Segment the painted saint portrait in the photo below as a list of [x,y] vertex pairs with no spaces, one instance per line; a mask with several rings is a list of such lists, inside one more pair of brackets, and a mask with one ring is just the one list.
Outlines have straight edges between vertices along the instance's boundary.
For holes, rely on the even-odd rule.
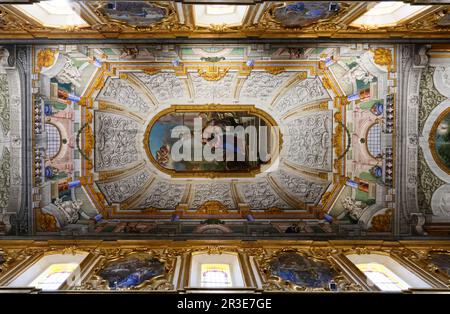
[[450,255],[448,254],[438,252],[434,252],[430,254],[430,257],[431,263],[435,265],[438,269],[446,275],[450,277]]
[[330,2],[297,2],[295,3],[287,4],[281,7],[275,9],[273,15],[276,20],[286,27],[304,27],[312,24],[324,19],[327,19],[334,15],[338,12],[340,8],[339,4]]
[[160,275],[164,274],[164,263],[153,257],[146,255],[135,254],[120,260],[110,263],[100,272],[100,276],[107,281],[110,288],[115,289],[120,289],[134,287],[140,285],[145,281]]
[[[148,149],[152,162],[156,163],[160,169],[178,173],[205,173],[218,172],[225,173],[229,171],[238,172],[249,172],[259,170],[261,165],[270,163],[270,145],[263,150],[258,148],[264,146],[262,138],[270,144],[271,138],[264,128],[268,126],[267,122],[257,115],[243,111],[239,112],[226,111],[182,112],[178,111],[166,114],[151,123],[147,141]],[[242,127],[246,131],[248,126],[254,126],[254,137],[251,141],[249,133],[243,137],[234,132],[226,132],[232,128]],[[210,151],[215,157],[207,156]],[[183,155],[175,158],[175,154]]]
[[269,263],[269,270],[271,275],[279,277],[294,284],[302,287],[315,288],[327,288],[334,275],[333,270],[324,262],[313,260],[295,252],[285,252],[280,254]]
[[431,143],[435,146],[430,148],[435,152],[435,158],[437,159],[437,163],[443,168],[443,170],[450,174],[450,110],[447,110],[439,121],[435,130],[436,131],[431,133]]
[[109,18],[123,22],[127,23],[133,26],[148,26],[160,22],[164,19],[167,14],[167,10],[154,4],[144,1],[110,1],[102,5],[102,10]]

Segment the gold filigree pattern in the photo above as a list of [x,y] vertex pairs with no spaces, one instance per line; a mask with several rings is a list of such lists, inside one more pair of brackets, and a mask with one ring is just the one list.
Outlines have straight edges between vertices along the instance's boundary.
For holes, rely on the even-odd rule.
[[273,66],[266,67],[265,71],[273,75],[277,75],[284,72],[285,70],[285,68],[283,67],[274,66]]
[[[294,253],[310,261],[316,261],[333,270],[332,280],[336,283],[339,291],[362,291],[361,282],[367,282],[364,275],[351,269],[352,264],[345,256],[349,254],[379,254],[389,256],[428,283],[431,287],[444,289],[450,287],[450,281],[444,270],[439,270],[430,258],[434,254],[450,254],[450,242],[437,240],[417,241],[357,241],[353,240],[323,241],[292,241],[287,247],[285,241],[271,240],[244,242],[240,240],[204,241],[162,241],[140,240],[118,241],[84,240],[75,241],[69,240],[36,241],[28,240],[1,240],[0,255],[4,261],[0,263],[0,285],[5,286],[22,273],[42,257],[53,254],[66,254],[89,253],[80,266],[82,281],[73,286],[65,285],[61,290],[90,290],[109,291],[108,282],[100,276],[101,271],[111,263],[135,256],[156,259],[164,264],[164,273],[143,282],[133,287],[116,289],[120,290],[163,290],[167,291],[182,290],[186,288],[191,274],[191,257],[195,254],[234,254],[238,256],[247,287],[252,287],[252,277],[259,276],[262,280],[263,291],[325,291],[330,290],[325,286],[313,288],[295,285],[271,274],[270,262],[284,253]],[[177,265],[181,265],[178,272],[176,271]],[[310,271],[307,266],[304,271]],[[369,290],[365,285],[363,290]],[[178,282],[175,287],[173,282]]]
[[3,33],[8,39],[15,35],[27,38],[45,37],[52,38],[70,38],[74,30],[84,38],[148,38],[149,35],[158,38],[173,38],[177,36],[200,38],[205,36],[212,37],[220,37],[225,34],[240,38],[253,37],[268,38],[276,36],[282,37],[287,36],[292,37],[315,38],[319,37],[360,38],[365,38],[369,35],[375,38],[390,38],[390,32],[401,38],[431,36],[446,39],[449,27],[438,23],[447,13],[448,5],[434,5],[416,18],[400,22],[398,25],[379,28],[350,26],[352,22],[362,13],[366,10],[366,4],[362,2],[339,1],[340,8],[335,14],[315,21],[311,24],[302,26],[286,27],[274,17],[275,10],[285,5],[285,2],[266,2],[260,15],[255,19],[255,9],[251,5],[240,26],[228,25],[219,21],[206,27],[196,25],[193,17],[193,4],[184,4],[178,7],[175,1],[145,1],[163,10],[165,14],[162,19],[149,24],[135,23],[131,20],[112,17],[103,10],[105,1],[82,1],[81,14],[88,26],[47,27],[34,20],[29,19],[26,15],[10,5],[1,5],[0,10],[0,37]]
[[[343,152],[343,145],[342,141],[344,129],[341,123],[337,123],[339,124],[336,124],[332,138],[332,145],[335,151],[335,155],[337,156],[341,156]],[[334,169],[338,171],[341,167],[342,163],[341,159],[335,159],[334,162]],[[341,115],[336,115],[335,113],[335,119],[337,117],[341,119],[342,119]]]
[[390,69],[392,62],[392,53],[390,49],[384,48],[377,48],[373,50],[372,50],[374,54],[374,62],[378,65],[382,66],[386,66],[389,70]]
[[39,72],[44,67],[50,67],[55,61],[55,57],[56,51],[49,48],[44,49],[40,50],[39,51],[37,55],[37,66]]
[[83,151],[86,156],[90,156],[91,155],[95,144],[93,131],[91,126],[89,125],[87,125],[84,129],[84,135],[85,133],[84,142],[84,146]]
[[207,201],[201,205],[196,211],[197,214],[201,214],[214,215],[224,214],[228,213],[228,208],[220,202],[218,201]]
[[55,217],[51,215],[43,213],[40,209],[36,209],[36,213],[37,231],[42,232],[55,232],[60,230],[57,226]]
[[372,226],[369,229],[369,231],[378,232],[387,232],[391,231],[392,211],[391,209],[387,209],[385,213],[377,215],[373,217],[371,222]]
[[222,33],[226,32],[230,30],[230,27],[225,23],[221,23],[223,24],[211,24],[208,29],[209,30],[212,32],[217,33]]
[[206,68],[202,68],[198,69],[198,74],[204,79],[208,81],[218,81],[222,79],[228,73],[229,69],[229,68],[217,66],[213,65],[214,66],[209,66]]

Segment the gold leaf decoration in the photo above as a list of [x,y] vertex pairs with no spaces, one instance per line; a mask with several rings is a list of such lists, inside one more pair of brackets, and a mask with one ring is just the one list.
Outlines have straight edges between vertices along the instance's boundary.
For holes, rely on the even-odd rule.
[[207,201],[201,205],[197,210],[196,213],[199,214],[206,214],[211,215],[224,214],[228,213],[228,209],[225,205],[218,201]]
[[49,48],[41,50],[38,52],[37,61],[37,65],[39,72],[44,67],[50,67],[55,61],[55,51]]
[[227,23],[224,23],[220,24],[211,24],[209,28],[208,28],[211,32],[220,33],[225,32],[231,29],[225,24]]
[[56,220],[55,217],[49,214],[46,214],[41,211],[41,209],[37,209],[36,212],[37,231],[42,232],[54,232],[59,231],[59,230],[56,224]]
[[372,225],[369,229],[369,231],[376,232],[387,232],[391,231],[392,210],[388,209],[385,213],[374,216],[371,223]]
[[208,81],[217,81],[221,79],[228,73],[229,69],[230,68],[219,67],[214,65],[212,66],[208,66],[205,70],[204,68],[198,69],[198,74],[204,79]]
[[83,151],[86,156],[90,156],[92,152],[94,145],[94,136],[93,131],[90,125],[88,125],[85,129],[85,136],[84,149]]
[[283,67],[272,66],[270,67],[266,67],[266,72],[267,72],[273,75],[277,75],[285,71],[285,68]]
[[373,50],[374,56],[374,62],[378,65],[383,66],[387,66],[388,68],[389,69],[392,62],[392,53],[390,49],[384,48],[375,48],[377,49]]
[[153,75],[161,71],[161,69],[159,68],[146,68],[148,69],[144,69],[143,72],[150,75]]

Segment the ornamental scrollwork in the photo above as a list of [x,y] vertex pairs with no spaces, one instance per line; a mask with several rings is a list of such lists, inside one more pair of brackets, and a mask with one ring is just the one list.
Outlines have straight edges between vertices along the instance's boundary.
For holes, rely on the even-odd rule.
[[112,182],[97,182],[97,185],[102,192],[105,196],[109,203],[120,203],[124,201],[136,193],[140,189],[144,186],[144,185],[150,178],[150,174],[145,168],[131,175]]
[[332,146],[331,142],[332,138],[332,111],[326,110],[312,113],[295,119],[287,123],[287,132],[284,136],[287,140],[287,145],[288,149],[285,154],[285,158],[295,164],[318,170],[331,171],[332,163]]
[[322,195],[326,189],[329,183],[327,182],[316,182],[308,179],[304,177],[298,176],[285,170],[281,169],[276,173],[276,178],[280,181],[283,187],[298,199],[303,202],[308,203],[316,203],[320,201]]
[[241,191],[246,203],[253,209],[267,209],[271,207],[288,208],[290,207],[273,189],[268,182],[266,180],[252,183],[247,183],[243,184],[239,187]]
[[190,208],[198,208],[207,201],[217,201],[223,204],[224,208],[232,209],[236,208],[236,205],[232,195],[231,189],[231,185],[228,183],[206,183],[202,184],[198,184],[194,185],[194,193]]

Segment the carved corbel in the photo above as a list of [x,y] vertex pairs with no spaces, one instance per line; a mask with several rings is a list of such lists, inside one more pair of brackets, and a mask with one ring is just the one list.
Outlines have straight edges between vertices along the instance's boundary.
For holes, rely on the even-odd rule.
[[425,215],[422,213],[411,213],[410,220],[415,232],[420,235],[427,235],[427,234],[423,228],[424,225],[426,221]]
[[11,224],[10,220],[11,216],[10,214],[0,214],[0,235],[3,235],[8,234],[11,229]]
[[414,55],[413,60],[414,68],[425,68],[425,67],[428,63],[429,59],[427,53],[428,51],[431,47],[431,45],[416,45],[414,49]]

